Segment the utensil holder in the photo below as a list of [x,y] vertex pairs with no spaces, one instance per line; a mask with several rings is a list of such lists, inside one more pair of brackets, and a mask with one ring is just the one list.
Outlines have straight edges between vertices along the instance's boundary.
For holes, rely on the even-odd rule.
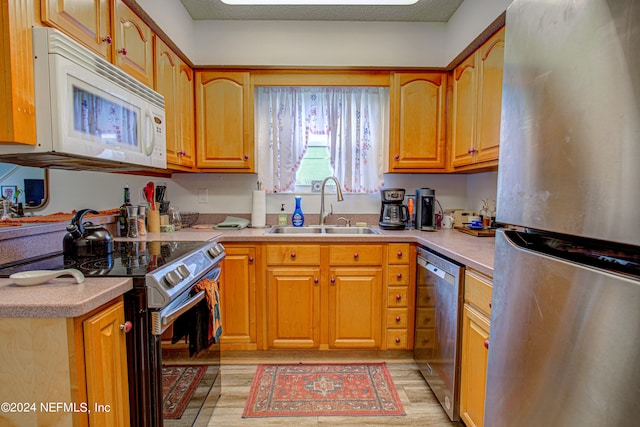
[[160,214],[158,210],[157,209],[155,210],[149,210],[147,213],[147,231],[151,233],[154,232],[160,232]]

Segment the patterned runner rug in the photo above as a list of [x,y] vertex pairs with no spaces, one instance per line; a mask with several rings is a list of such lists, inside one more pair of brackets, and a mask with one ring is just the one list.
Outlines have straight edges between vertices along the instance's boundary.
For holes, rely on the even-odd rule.
[[365,363],[363,364],[331,364],[259,365],[243,413],[243,418],[256,417],[305,416],[389,416],[406,415],[385,363]]
[[163,366],[162,382],[163,398],[163,413],[165,419],[177,419],[181,418],[195,391],[207,370],[207,365],[173,365],[171,366]]

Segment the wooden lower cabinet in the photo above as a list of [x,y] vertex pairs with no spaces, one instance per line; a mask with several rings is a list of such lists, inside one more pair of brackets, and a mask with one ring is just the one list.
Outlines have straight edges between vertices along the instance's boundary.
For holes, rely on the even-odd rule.
[[268,344],[270,348],[278,349],[316,349],[320,347],[321,302],[320,267],[281,267],[281,268],[267,268],[267,280]]
[[257,247],[226,243],[225,248],[226,256],[222,265],[222,275],[220,283],[221,317],[223,333],[220,339],[221,349],[252,350],[257,350],[257,318],[256,271]]
[[0,392],[0,401],[35,405],[17,412],[4,412],[0,414],[0,425],[38,426],[46,425],[101,426],[130,426],[125,332],[120,327],[125,324],[123,299],[119,297],[116,301],[77,318],[3,318],[0,322],[0,333],[4,341],[4,349],[0,354],[0,372],[3,382]]
[[490,323],[491,280],[468,269],[465,274],[465,300],[462,324],[460,411],[461,418],[467,427],[483,427],[487,367]]
[[363,349],[377,349],[380,344],[382,308],[382,267],[375,268],[334,268],[330,269],[328,306],[329,310],[328,320],[329,324],[329,348],[344,349],[354,348]]

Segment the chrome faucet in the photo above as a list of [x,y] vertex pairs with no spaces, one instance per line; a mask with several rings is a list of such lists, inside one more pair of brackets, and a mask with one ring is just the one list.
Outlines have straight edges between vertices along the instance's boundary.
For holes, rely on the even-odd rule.
[[325,187],[328,180],[332,180],[336,183],[337,197],[337,201],[343,201],[343,196],[342,191],[340,187],[340,184],[335,176],[329,176],[324,179],[322,183],[321,192],[321,196],[320,219],[320,226],[325,226],[325,221],[327,216],[333,213],[331,204],[331,212],[327,213],[326,214],[324,206],[325,204]]

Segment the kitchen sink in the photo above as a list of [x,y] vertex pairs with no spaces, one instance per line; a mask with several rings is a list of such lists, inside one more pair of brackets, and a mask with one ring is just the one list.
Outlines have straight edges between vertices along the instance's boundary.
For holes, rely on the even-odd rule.
[[379,231],[371,227],[357,227],[335,226],[327,226],[323,227],[319,226],[305,226],[301,227],[285,226],[276,226],[267,231],[267,233],[272,234],[332,234],[337,235],[341,234],[356,235],[381,234]]

